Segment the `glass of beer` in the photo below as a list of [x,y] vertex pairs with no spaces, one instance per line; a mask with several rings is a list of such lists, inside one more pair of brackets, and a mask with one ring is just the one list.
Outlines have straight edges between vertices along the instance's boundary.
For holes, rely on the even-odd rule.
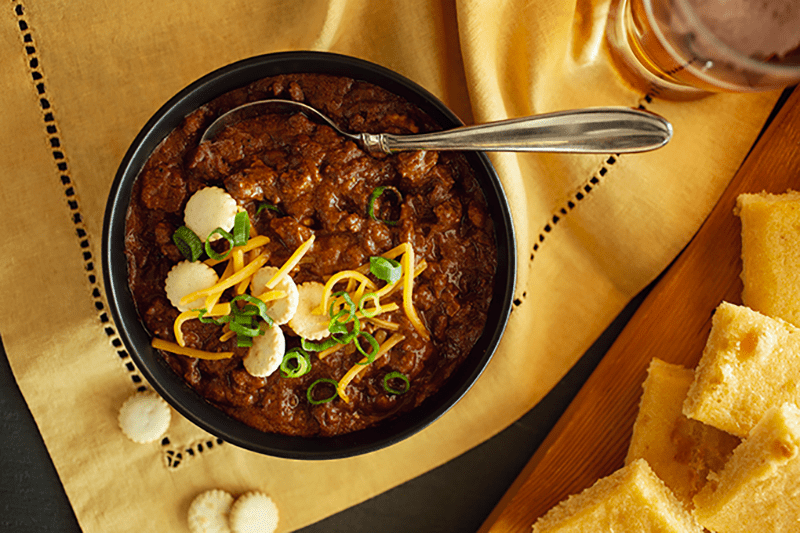
[[623,77],[635,87],[655,96],[673,99],[688,99],[716,92],[742,92],[778,89],[800,82],[800,0],[612,0],[606,33],[613,59]]

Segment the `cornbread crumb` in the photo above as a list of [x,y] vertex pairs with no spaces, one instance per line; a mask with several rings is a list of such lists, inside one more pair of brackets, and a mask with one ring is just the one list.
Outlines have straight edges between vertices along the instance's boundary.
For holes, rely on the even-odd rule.
[[597,482],[580,493],[569,497],[551,509],[533,525],[533,533],[584,533],[590,531],[650,532],[655,531],[666,533],[702,533],[702,529],[683,506],[651,469],[644,459],[638,459]]
[[800,192],[790,190],[782,194],[763,193],[738,195],[735,212],[741,218],[742,268],[741,276],[743,283],[742,301],[747,306],[770,317],[780,318],[800,327],[800,240]]
[[770,318],[743,306],[722,302],[715,311],[709,336],[682,410],[686,416],[740,437],[745,437],[770,406],[800,399],[797,383],[800,376],[800,329],[782,320]]
[[792,403],[785,403],[769,409],[750,434],[734,452],[732,457],[718,477],[704,487],[695,497],[695,516],[703,526],[718,533],[752,531],[787,532],[797,531],[800,520],[800,429],[800,409]]
[[693,507],[692,498],[703,486],[709,473],[720,471],[733,450],[741,442],[738,438],[695,420],[690,420],[682,414],[682,406],[688,390],[693,380],[694,372],[690,369],[654,358],[649,365],[647,377],[643,384],[643,392],[625,463],[629,464],[638,459],[645,459],[656,474],[687,508]]

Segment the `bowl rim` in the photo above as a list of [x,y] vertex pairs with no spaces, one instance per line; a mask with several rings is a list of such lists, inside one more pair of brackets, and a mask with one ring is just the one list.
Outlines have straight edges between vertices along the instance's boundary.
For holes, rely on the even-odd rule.
[[465,153],[484,192],[495,227],[498,258],[494,294],[483,333],[467,356],[439,390],[409,412],[366,429],[333,437],[300,437],[262,432],[228,416],[189,387],[150,346],[150,335],[144,327],[135,308],[127,283],[127,264],[124,252],[125,220],[133,183],[155,147],[179,124],[188,113],[220,95],[263,78],[284,73],[319,73],[346,76],[378,85],[414,103],[444,128],[462,125],[462,121],[436,97],[418,84],[395,72],[369,61],[335,53],[315,51],[292,51],[264,54],[243,59],[212,71],[183,88],[156,111],[133,140],[120,163],[110,189],[104,217],[102,244],[103,276],[109,309],[120,337],[137,368],[152,388],[168,401],[175,410],[199,427],[228,443],[261,454],[288,459],[309,460],[339,459],[369,453],[395,444],[417,433],[439,419],[463,397],[482,374],[495,352],[510,315],[516,280],[516,246],[514,226],[502,184],[486,154],[478,152]]

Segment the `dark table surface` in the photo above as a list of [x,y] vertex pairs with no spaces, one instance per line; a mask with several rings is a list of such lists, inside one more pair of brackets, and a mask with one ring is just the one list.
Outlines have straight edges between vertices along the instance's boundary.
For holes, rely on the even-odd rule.
[[[460,533],[476,531],[494,508],[560,417],[657,280],[635,297],[567,374],[541,402],[508,428],[489,440],[438,468],[371,499],[303,529],[301,533],[342,532],[356,533],[380,531],[386,533],[414,531],[419,533],[436,532]],[[0,532],[72,533],[81,531],[34,420],[17,386],[0,339]],[[794,89],[790,87],[783,92],[762,131],[766,128]]]
[[[331,532],[445,532],[451,533],[476,531],[496,505],[584,383],[645,295],[645,290],[619,316],[563,379],[542,401],[515,423],[493,438],[436,469],[362,503],[300,530],[304,533]],[[0,532],[74,533],[81,530],[31,414],[11,372],[5,352],[0,343]]]

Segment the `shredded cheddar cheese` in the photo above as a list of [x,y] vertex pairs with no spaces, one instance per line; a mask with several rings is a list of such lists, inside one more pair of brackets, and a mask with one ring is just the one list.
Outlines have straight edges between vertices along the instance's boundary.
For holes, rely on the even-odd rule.
[[407,317],[417,331],[425,340],[429,340],[430,336],[425,326],[419,318],[413,305],[413,286],[414,274],[408,275],[414,271],[414,252],[412,247],[409,245],[402,257],[402,261],[404,273],[403,278],[403,308]]
[[[180,313],[174,322],[173,327],[174,332],[177,342],[180,346],[185,346],[185,343],[182,331],[182,326],[187,320],[199,318],[200,310],[190,310]],[[210,307],[211,311],[207,312],[204,316],[213,317],[224,316],[230,313],[230,303],[225,303],[217,304]],[[277,290],[269,291],[255,297],[265,302],[279,299],[286,296],[285,292]]]
[[[360,361],[361,364],[356,364],[348,370],[338,383],[337,388],[337,393],[345,402],[349,403],[349,397],[345,394],[345,389],[356,376],[366,368],[367,357]],[[381,345],[379,347],[375,355],[375,360],[384,355],[397,344],[406,338],[403,335],[395,333]]]
[[[227,261],[229,262],[235,251],[248,252],[261,247],[269,243],[270,239],[266,236],[260,236],[256,235],[248,240],[246,244],[232,248],[231,253],[225,259],[214,259],[210,258],[203,261],[206,265],[214,267],[216,265]],[[252,225],[251,227],[251,235],[252,233]]]
[[344,280],[355,280],[361,282],[361,284],[374,288],[377,286],[365,275],[355,270],[347,270],[336,273],[325,282],[323,295],[321,303],[317,310],[317,314],[324,314],[329,306],[329,300],[333,292],[333,287],[338,283]]
[[233,356],[233,352],[209,352],[186,347],[158,338],[153,338],[151,344],[153,348],[162,350],[177,354],[200,359],[215,360],[226,359]]
[[308,240],[301,244],[284,264],[278,270],[266,284],[267,289],[273,289],[284,275],[288,274],[299,262],[305,254],[312,246],[315,238],[313,234]]
[[275,300],[280,299],[286,296],[286,292],[279,290],[270,290],[258,295],[253,295],[258,299],[266,303],[267,302]]
[[[360,312],[356,312],[355,315],[359,320],[368,320],[382,327],[389,326],[385,328],[394,331],[399,328],[399,324],[374,318],[375,317],[367,317]],[[343,345],[336,345],[332,347],[318,352],[317,357],[321,360],[343,347]],[[395,311],[399,309],[398,305],[394,303],[389,303],[382,306],[375,316],[382,313],[386,313]]]
[[[200,310],[188,310],[190,311],[185,311],[178,315],[173,326],[174,332],[177,342],[181,346],[185,346],[184,338],[181,327],[188,320],[198,318],[200,314]],[[213,317],[226,315],[230,313],[230,303],[224,303],[213,306],[210,311],[204,315]]]
[[386,329],[390,331],[395,331],[399,328],[399,324],[391,321],[381,319],[374,317],[369,317],[364,319],[383,329]]
[[227,289],[239,283],[247,278],[252,276],[259,268],[265,264],[268,259],[268,255],[261,254],[237,272],[219,281],[213,286],[209,288],[200,290],[183,297],[180,303],[187,304],[201,297],[216,293],[222,293]]

